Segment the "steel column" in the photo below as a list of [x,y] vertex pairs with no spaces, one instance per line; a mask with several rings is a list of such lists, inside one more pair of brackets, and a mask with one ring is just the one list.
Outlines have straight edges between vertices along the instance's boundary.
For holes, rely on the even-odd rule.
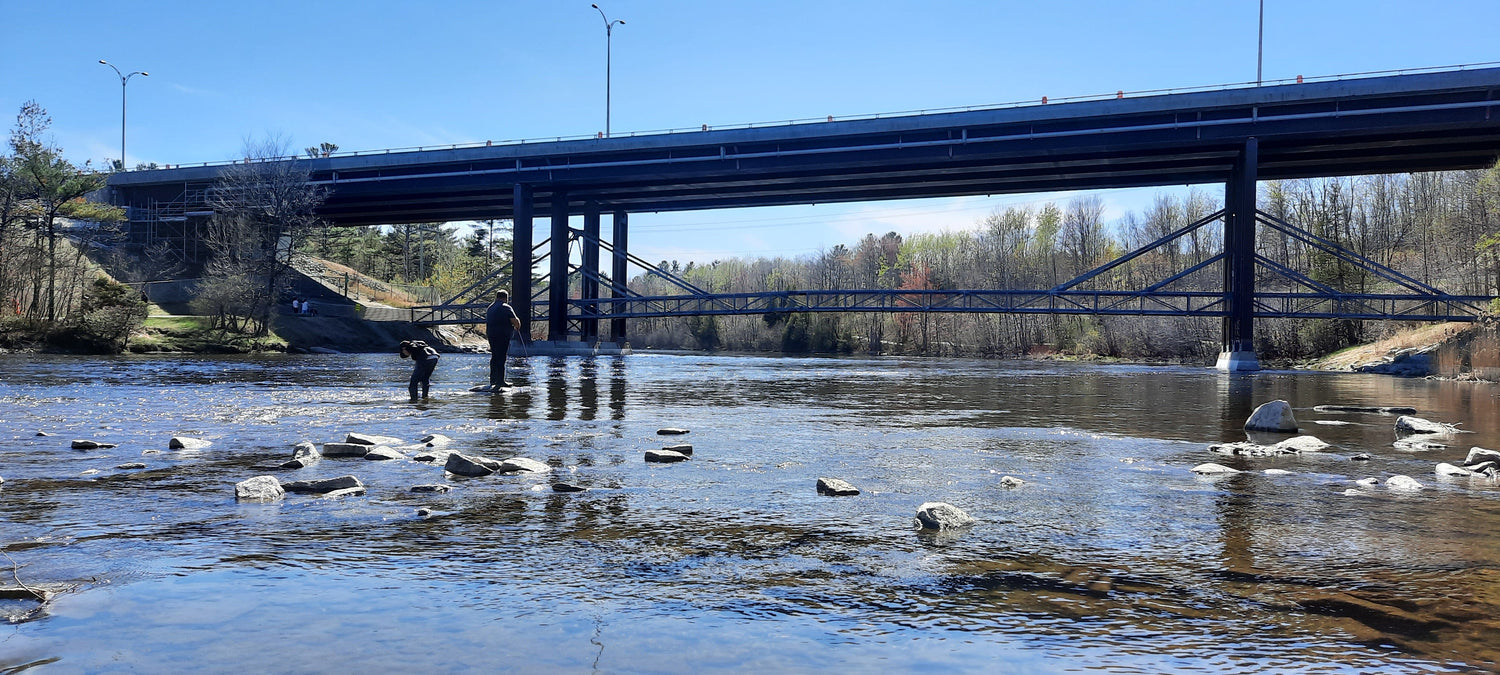
[[1255,353],[1253,334],[1255,291],[1255,235],[1258,167],[1258,140],[1253,137],[1247,139],[1237,158],[1225,190],[1224,269],[1224,288],[1229,312],[1222,322],[1222,350],[1218,363],[1218,369],[1229,371],[1259,370],[1259,365]]
[[568,199],[566,192],[559,189],[552,193],[550,256],[549,297],[548,316],[548,340],[561,342],[567,340],[567,321],[568,277],[569,248]]
[[[628,214],[624,211],[616,211],[613,215],[612,256],[612,266],[610,278],[612,283],[611,297],[623,297],[627,282]],[[623,344],[627,339],[625,318],[616,318],[611,321],[611,336],[613,341]],[[622,308],[616,308],[613,313],[620,313]]]
[[531,309],[533,261],[531,255],[533,245],[533,191],[530,185],[516,184],[513,190],[514,202],[512,219],[513,227],[511,303],[521,323],[521,338],[529,341],[531,334]]
[[[600,210],[597,202],[590,201],[585,205],[584,218],[584,231],[581,254],[581,265],[584,271],[581,275],[581,298],[585,300],[597,300],[599,296],[599,287],[597,275],[599,271],[600,233]],[[597,304],[584,306],[583,318],[581,322],[584,341],[589,343],[596,342],[599,334],[597,314],[599,313]]]

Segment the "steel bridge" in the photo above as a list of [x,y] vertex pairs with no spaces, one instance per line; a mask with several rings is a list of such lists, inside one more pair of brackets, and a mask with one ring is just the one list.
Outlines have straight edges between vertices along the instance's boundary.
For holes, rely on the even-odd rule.
[[[1473,320],[1490,298],[1447,295],[1256,210],[1256,181],[1486,167],[1500,157],[1500,67],[1461,68],[1233,86],[1198,91],[1126,93],[1084,100],[1040,101],[961,110],[543,141],[492,143],[343,154],[313,159],[288,158],[330,192],[320,215],[333,226],[502,218],[514,221],[514,258],[533,263],[517,266],[411,318],[426,323],[474,322],[476,305],[507,284],[524,323],[545,320],[549,340],[600,340],[599,321],[608,321],[612,339],[625,339],[625,320],[634,317],[808,311],[989,312],[1203,316],[1223,319],[1223,369],[1254,369],[1253,326],[1257,317],[1320,317],[1424,320]],[[659,272],[628,254],[629,213],[1207,183],[1225,185],[1222,251],[1200,265],[1132,292],[1088,290],[1090,280],[1169,241],[1160,241],[1053,289],[918,291],[846,290],[716,295],[669,278],[682,294],[641,298],[624,286],[631,263]],[[109,180],[116,204],[129,207],[133,225],[167,209],[187,221],[204,209],[191,198],[211,187],[226,163],[117,174]],[[1268,227],[1357,266],[1386,282],[1389,293],[1353,294],[1340,292],[1256,254],[1256,229]],[[1174,284],[1197,272],[1215,273],[1224,280],[1218,292],[1173,291]],[[1259,290],[1256,277],[1281,279],[1296,291]],[[537,245],[533,235],[538,214],[550,221],[550,236]],[[607,245],[599,233],[601,214],[612,214],[612,234]],[[580,279],[580,298],[569,298],[569,276]],[[570,265],[570,245],[580,249],[579,265]],[[607,248],[611,265],[606,275],[599,256]],[[569,225],[580,214],[582,229]]]

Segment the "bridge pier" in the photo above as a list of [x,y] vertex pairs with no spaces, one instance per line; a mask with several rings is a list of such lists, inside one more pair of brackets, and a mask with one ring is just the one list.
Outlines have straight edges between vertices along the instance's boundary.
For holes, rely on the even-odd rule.
[[569,214],[567,193],[562,190],[556,190],[552,193],[548,317],[548,340],[555,342],[567,342],[567,310],[568,288],[569,237],[570,233],[568,221]]
[[[627,281],[628,215],[624,210],[614,211],[613,218],[611,284],[611,297],[618,298],[623,296]],[[611,339],[623,346],[626,342],[626,318],[611,319]],[[624,308],[616,306],[613,313],[618,313]]]
[[581,281],[581,299],[596,301],[590,304],[585,304],[581,322],[583,341],[590,344],[597,342],[599,335],[597,314],[598,310],[599,285],[597,275],[599,271],[600,233],[600,209],[597,202],[590,201],[585,205],[584,220],[584,234],[582,243],[581,264],[584,271]]
[[1251,136],[1245,142],[1236,160],[1225,189],[1224,259],[1222,263],[1228,314],[1222,323],[1222,349],[1215,368],[1228,372],[1260,370],[1253,339],[1253,325],[1255,294],[1255,237],[1258,165],[1258,140]]
[[530,341],[531,323],[532,272],[534,262],[531,257],[534,230],[533,215],[534,203],[531,185],[516,184],[513,189],[513,227],[511,303],[521,323],[521,338]]

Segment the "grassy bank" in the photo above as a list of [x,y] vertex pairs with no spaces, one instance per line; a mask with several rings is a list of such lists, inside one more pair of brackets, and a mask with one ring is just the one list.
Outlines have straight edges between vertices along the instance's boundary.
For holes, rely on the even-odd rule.
[[140,330],[131,335],[126,349],[133,353],[170,352],[205,353],[244,353],[268,351],[286,351],[289,343],[273,332],[265,337],[252,337],[211,327],[211,317],[183,315],[158,315],[148,317]]

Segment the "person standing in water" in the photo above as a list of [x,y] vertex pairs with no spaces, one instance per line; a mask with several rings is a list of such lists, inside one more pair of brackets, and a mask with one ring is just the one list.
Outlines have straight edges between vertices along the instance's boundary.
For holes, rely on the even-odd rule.
[[486,309],[486,332],[491,354],[489,383],[492,388],[513,386],[504,377],[509,345],[513,332],[518,333],[521,329],[521,324],[515,310],[508,303],[509,293],[503,289],[496,293],[496,300]]
[[409,383],[409,393],[412,401],[418,401],[419,385],[422,399],[428,398],[430,379],[441,355],[433,348],[422,341],[402,341],[399,353],[401,358],[411,358],[414,362],[414,368]]

